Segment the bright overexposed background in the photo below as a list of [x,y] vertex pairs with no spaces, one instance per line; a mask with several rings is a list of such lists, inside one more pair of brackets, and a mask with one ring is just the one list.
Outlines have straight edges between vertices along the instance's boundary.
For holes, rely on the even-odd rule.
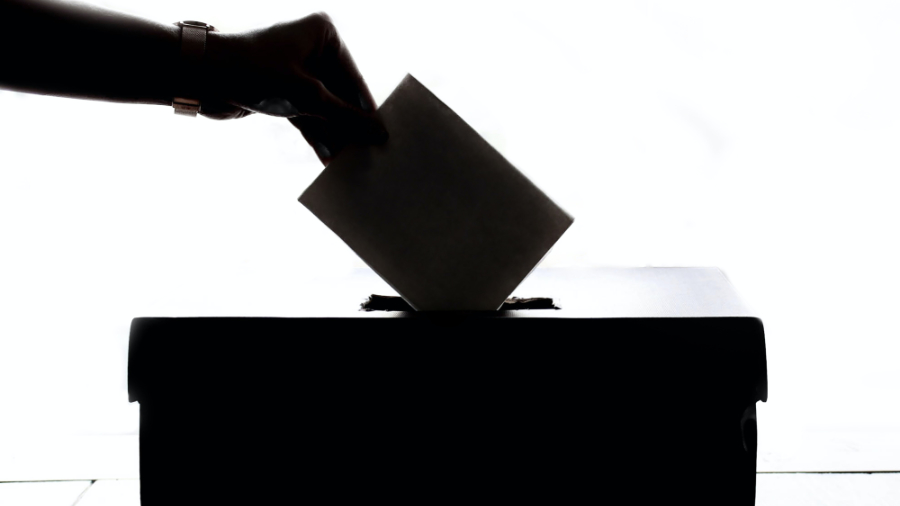
[[[771,400],[760,408],[760,468],[788,454],[806,435],[818,431],[890,434],[900,433],[900,331],[894,315],[900,305],[897,227],[900,156],[900,3],[888,1],[489,1],[270,1],[106,0],[97,4],[164,22],[199,18],[227,32],[255,28],[322,10],[331,15],[380,104],[407,72],[414,75],[577,219],[541,267],[640,266],[719,266],[765,322]],[[128,327],[132,317],[175,315],[297,315],[305,284],[336,279],[365,264],[295,200],[322,167],[288,121],[259,116],[229,123],[176,117],[169,108],[80,101],[0,91],[0,432],[7,434],[136,434],[137,406],[128,404],[125,379]]]

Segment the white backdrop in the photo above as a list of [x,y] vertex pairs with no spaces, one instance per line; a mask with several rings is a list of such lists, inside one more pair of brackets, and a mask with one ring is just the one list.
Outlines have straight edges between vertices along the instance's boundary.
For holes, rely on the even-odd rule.
[[[323,10],[331,15],[380,104],[406,73],[412,73],[577,219],[541,266],[720,266],[766,324],[771,401],[760,407],[761,450],[791,442],[799,432],[819,429],[900,430],[897,309],[900,272],[896,234],[900,120],[899,3],[874,1],[634,2],[427,2],[145,1],[110,0],[96,3],[161,21],[200,19],[229,32],[258,27]],[[136,433],[138,411],[125,400],[125,356],[130,318],[145,315],[294,315],[305,283],[339,278],[364,264],[295,200],[322,167],[288,122],[261,116],[228,123],[177,117],[168,108],[78,101],[0,91],[0,431],[88,434]]]

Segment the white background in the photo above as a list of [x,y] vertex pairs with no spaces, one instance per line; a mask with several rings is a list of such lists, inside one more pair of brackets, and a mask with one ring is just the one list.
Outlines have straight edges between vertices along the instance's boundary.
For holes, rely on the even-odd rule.
[[[324,10],[331,15],[380,104],[407,72],[415,75],[577,220],[541,266],[719,266],[766,323],[770,402],[760,406],[760,454],[796,443],[798,435],[821,430],[880,432],[900,430],[898,345],[897,178],[900,126],[900,3],[871,1],[637,2],[427,2],[109,1],[96,3],[163,22],[197,18],[230,32],[258,27]],[[70,100],[0,91],[0,429],[5,434],[132,434],[137,432],[137,406],[128,404],[124,371],[130,318],[151,315],[298,315],[305,283],[340,278],[363,263],[295,200],[322,168],[297,131],[285,120],[258,116],[231,122],[175,117],[169,108]]]

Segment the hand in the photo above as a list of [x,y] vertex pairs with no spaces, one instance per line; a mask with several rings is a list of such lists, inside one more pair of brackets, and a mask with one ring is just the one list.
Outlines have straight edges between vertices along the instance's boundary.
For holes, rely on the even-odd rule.
[[375,114],[376,105],[348,50],[327,15],[318,13],[293,22],[278,24],[262,30],[233,35],[210,32],[207,47],[204,87],[208,92],[201,99],[201,114],[216,119],[241,118],[254,112],[287,118],[299,130],[325,165],[349,143],[381,143],[387,140],[387,132]]

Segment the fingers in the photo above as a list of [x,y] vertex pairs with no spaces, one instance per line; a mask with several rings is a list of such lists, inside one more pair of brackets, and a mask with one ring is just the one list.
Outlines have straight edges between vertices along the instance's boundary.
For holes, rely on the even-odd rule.
[[[315,93],[303,93],[292,100],[295,104],[301,104],[300,109],[308,112],[289,118],[290,122],[297,127],[325,165],[347,145],[352,143],[361,144],[373,143],[380,144],[387,140],[388,135],[381,122],[374,113],[366,112],[345,102],[329,90],[321,83],[317,83]],[[308,85],[293,88],[298,90],[310,87]]]
[[335,27],[329,19],[325,25],[322,56],[318,66],[320,75],[317,76],[325,86],[337,96],[349,104],[368,112],[375,111],[376,105],[369,89],[357,67],[346,45],[339,36]]
[[349,143],[359,142],[383,144],[389,136],[379,117],[375,114],[376,104],[346,45],[339,36],[328,15],[319,14],[317,19],[322,36],[322,50],[313,71],[321,86],[318,90],[318,106],[323,109],[317,114],[320,118],[297,117],[290,120],[302,133],[325,165]]
[[333,154],[340,152],[346,144],[342,142],[328,123],[328,122],[321,118],[310,116],[297,116],[288,119],[294,126],[299,129],[304,138],[313,149],[322,163],[327,166],[333,158]]
[[376,106],[370,91],[329,17],[321,13],[312,15],[292,23],[277,25],[246,39],[253,57],[247,60],[253,79],[232,76],[229,85],[236,90],[234,103],[245,109],[269,115],[286,117],[299,129],[325,164],[350,143],[384,143],[388,136],[383,124],[375,112]]
[[387,133],[381,121],[374,112],[367,112],[356,106],[344,100],[334,93],[323,84],[320,84],[316,93],[317,98],[309,109],[311,113],[324,119],[341,130],[348,141],[359,142],[368,142],[383,143],[387,138]]

